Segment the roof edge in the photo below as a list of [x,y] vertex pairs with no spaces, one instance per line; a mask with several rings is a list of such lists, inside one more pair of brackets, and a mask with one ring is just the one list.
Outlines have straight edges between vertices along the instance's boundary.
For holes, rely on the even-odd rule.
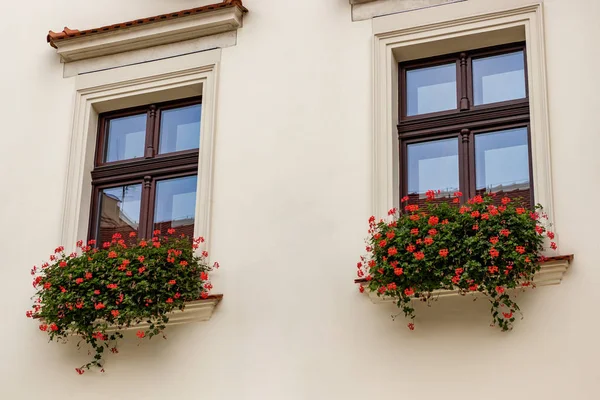
[[50,30],[46,38],[47,41],[53,48],[58,49],[57,42],[105,33],[106,32],[112,32],[123,29],[155,23],[168,20],[183,18],[204,13],[235,7],[239,8],[242,13],[247,13],[248,9],[243,6],[242,0],[223,0],[222,2],[179,11],[124,22],[106,26],[84,30],[72,29],[65,27],[61,32],[55,32]]

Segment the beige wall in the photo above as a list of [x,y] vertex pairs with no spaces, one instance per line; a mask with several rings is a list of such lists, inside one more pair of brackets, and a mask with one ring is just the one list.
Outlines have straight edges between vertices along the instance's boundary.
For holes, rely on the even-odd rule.
[[[562,254],[575,253],[575,261],[561,286],[541,288],[523,296],[520,302],[526,318],[508,335],[490,328],[487,303],[463,298],[441,300],[433,308],[419,307],[417,331],[409,332],[403,319],[392,321],[393,306],[371,304],[352,284],[371,206],[372,50],[371,21],[351,22],[348,0],[244,0],[250,10],[239,33],[237,46],[223,49],[218,93],[211,251],[222,267],[214,276],[215,291],[226,294],[212,321],[168,329],[169,339],[144,342],[139,348],[134,337],[124,342],[119,355],[107,357],[107,373],[90,372],[80,377],[72,369],[88,359],[72,345],[50,344],[25,315],[32,292],[28,270],[58,245],[74,92],[74,78],[64,79],[57,55],[43,40],[48,29],[91,27],[201,5],[208,1],[103,0],[100,8],[83,1],[35,1],[25,3],[3,2],[1,98],[2,130],[0,181],[4,189],[0,207],[2,261],[0,303],[0,399],[101,399],[110,398],[299,399],[439,398],[458,399],[597,399],[600,388],[597,304],[600,300],[600,270],[597,266],[597,215],[600,133],[598,126],[599,0],[548,0],[544,2],[555,216]],[[439,12],[444,7],[414,12]],[[496,4],[498,0],[468,0]]]

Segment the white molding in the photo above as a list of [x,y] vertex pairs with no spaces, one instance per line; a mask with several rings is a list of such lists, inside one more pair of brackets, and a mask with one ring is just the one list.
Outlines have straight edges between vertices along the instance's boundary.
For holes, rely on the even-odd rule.
[[230,31],[224,33],[201,37],[194,39],[164,45],[141,49],[115,54],[70,62],[63,64],[63,77],[66,78],[81,74],[136,64],[144,63],[171,57],[219,48],[223,48],[236,45],[237,41],[237,31]]
[[[560,284],[564,275],[569,268],[570,262],[568,259],[563,260],[555,260],[546,262],[541,265],[541,269],[534,276],[533,282],[536,288],[537,287],[556,285]],[[394,298],[386,296],[379,296],[377,292],[365,291],[373,303],[386,303],[397,302]],[[432,299],[463,295],[457,290],[438,290],[432,292]],[[464,295],[475,296],[482,296],[481,292],[468,292]],[[361,282],[361,286],[367,286],[368,282]],[[420,299],[415,297],[411,300],[415,301]]]
[[[184,311],[178,309],[166,315],[169,317],[169,321],[165,326],[171,326],[210,320],[215,310],[216,307],[220,302],[223,296],[215,295],[210,298],[203,300],[199,300],[186,303]],[[142,330],[146,329],[151,325],[146,322],[142,322],[140,323],[127,327],[123,327],[119,330]],[[115,331],[117,330],[115,326],[108,326],[107,332]]]
[[60,56],[62,62],[69,62],[103,56],[178,42],[235,30],[242,27],[243,11],[238,7],[231,7],[203,13],[198,15],[172,19],[125,28],[99,34],[93,34],[55,41],[56,51]]
[[[496,41],[514,37],[515,28],[520,31],[527,44],[528,86],[530,102],[531,144],[535,200],[543,205],[550,221],[554,221],[550,153],[549,114],[547,97],[542,3],[537,2],[523,5],[523,0],[497,0],[494,4],[475,2],[456,3],[453,7],[430,8],[407,14],[395,14],[373,20],[374,46],[373,69],[374,94],[373,113],[373,154],[372,191],[373,216],[384,217],[389,209],[399,203],[398,183],[397,132],[397,78],[398,62],[402,60],[402,54],[432,51],[437,46],[437,50],[447,48],[448,44],[470,46],[479,36],[488,38],[496,34]],[[502,36],[503,32],[512,34]]]
[[420,9],[445,5],[465,1],[467,0],[350,0],[350,4],[352,5],[352,20],[355,21],[365,20],[390,14],[412,11]]
[[194,236],[209,236],[212,189],[213,161],[218,66],[222,51],[218,49],[143,64],[76,76],[75,107],[66,175],[65,197],[61,230],[61,241],[66,248],[74,248],[76,241],[87,237],[91,195],[91,176],[97,131],[97,119],[98,113],[152,102],[199,95],[203,95],[203,109],[201,122],[200,151],[195,227]]

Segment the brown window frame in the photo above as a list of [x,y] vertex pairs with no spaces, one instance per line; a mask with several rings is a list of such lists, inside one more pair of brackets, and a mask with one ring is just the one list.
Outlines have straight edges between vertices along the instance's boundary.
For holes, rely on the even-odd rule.
[[[88,235],[88,239],[97,239],[99,226],[98,222],[100,211],[99,197],[101,190],[113,187],[136,184],[141,184],[142,188],[138,234],[139,238],[151,238],[153,229],[156,188],[157,181],[179,177],[194,176],[198,175],[199,155],[200,148],[161,154],[158,154],[159,137],[162,111],[194,105],[202,104],[202,96],[197,96],[192,98],[151,104],[99,114],[98,132],[94,159],[95,165],[91,173],[92,181],[92,197],[91,202]],[[108,124],[111,119],[141,114],[147,113],[144,156],[138,158],[108,162],[104,161],[108,135]]]
[[[521,127],[526,127],[528,136],[530,200],[531,205],[535,204],[533,196],[533,173],[531,147],[530,112],[528,84],[528,73],[526,57],[526,46],[524,42],[478,49],[400,63],[398,84],[399,104],[397,132],[398,136],[399,172],[399,189],[402,197],[408,195],[408,179],[407,148],[408,144],[421,143],[450,138],[459,138],[458,148],[459,166],[459,189],[463,194],[463,200],[481,193],[476,191],[475,158],[475,134]],[[473,59],[522,51],[524,52],[525,94],[524,98],[474,106],[474,94],[472,68]],[[457,87],[457,109],[407,116],[406,72],[409,70],[451,63],[456,61]]]

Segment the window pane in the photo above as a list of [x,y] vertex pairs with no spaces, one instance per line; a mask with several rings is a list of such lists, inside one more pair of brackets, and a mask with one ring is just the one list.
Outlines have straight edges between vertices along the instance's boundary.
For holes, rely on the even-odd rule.
[[158,181],[156,188],[156,198],[154,220],[154,229],[159,229],[163,233],[170,228],[175,228],[178,234],[183,233],[190,237],[193,237],[194,223],[196,203],[196,198],[197,176],[183,177]]
[[409,116],[446,110],[457,109],[456,63],[443,65],[412,70],[407,71],[406,75],[407,87],[407,115]]
[[159,149],[160,154],[199,148],[200,134],[201,104],[163,111],[161,114]]
[[475,105],[485,104],[510,100],[524,98],[526,97],[525,82],[524,54],[522,50],[517,52],[473,60],[473,77],[474,99]]
[[100,190],[98,230],[96,238],[100,244],[111,240],[114,233],[120,233],[127,241],[130,232],[137,232],[139,224],[142,186],[141,184],[136,184]]
[[140,115],[111,119],[108,124],[108,131],[107,146],[105,154],[105,162],[119,161],[139,157],[143,157],[144,153],[144,149],[146,132],[146,114],[140,114]]
[[530,189],[530,179],[528,134],[526,127],[475,135],[476,189],[480,192],[494,192],[514,198],[521,197],[529,207],[531,198]]
[[425,193],[429,190],[440,190],[440,194],[436,197],[441,198],[452,196],[454,192],[459,191],[459,173],[458,138],[452,138],[450,139],[439,140],[423,143],[411,144],[407,146],[407,156],[408,194],[411,199],[417,202],[426,198]]

